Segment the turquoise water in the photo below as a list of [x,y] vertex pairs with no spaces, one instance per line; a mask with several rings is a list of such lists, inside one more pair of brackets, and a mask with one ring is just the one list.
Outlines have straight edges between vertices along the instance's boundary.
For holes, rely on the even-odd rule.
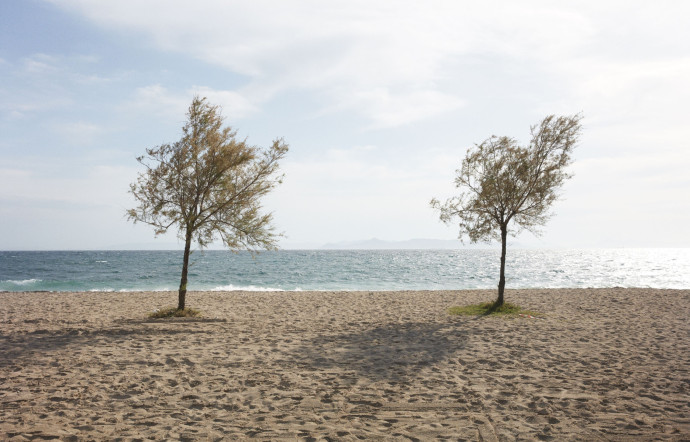
[[[408,290],[496,288],[498,279],[499,250],[468,250],[400,250],[380,251],[344,250],[321,250],[264,252],[254,258],[248,253],[234,254],[228,251],[195,252],[192,256],[188,288],[192,290]],[[182,251],[60,251],[18,252],[0,252],[0,291],[111,291],[176,290],[179,284],[182,256]],[[656,288],[690,288],[690,249],[603,249],[581,250],[508,250],[506,275],[508,288],[651,287]]]

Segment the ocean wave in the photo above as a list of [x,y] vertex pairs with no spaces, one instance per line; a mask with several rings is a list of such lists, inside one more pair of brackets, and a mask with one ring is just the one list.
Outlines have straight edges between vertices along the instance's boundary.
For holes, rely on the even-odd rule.
[[[296,251],[269,252],[253,258],[248,254],[235,254],[211,251],[196,258],[198,264],[190,275],[189,291],[355,291],[406,290],[429,289],[442,290],[495,288],[499,271],[499,261],[494,250],[478,250],[452,251],[312,251],[307,253]],[[179,278],[178,255],[166,252],[0,252],[0,291],[21,292],[45,291],[56,292],[86,291],[115,292],[159,292],[176,291]],[[690,288],[690,253],[690,249],[511,250],[505,269],[509,288],[645,287],[662,288]]]
[[273,292],[277,292],[286,291],[283,289],[267,287],[261,287],[252,285],[246,286],[237,286],[231,284],[223,286],[218,286],[214,288],[210,289],[210,291],[254,291]]
[[20,280],[5,280],[1,282],[11,284],[23,286],[29,285],[42,282],[42,280],[33,278],[34,279]]
[[177,289],[173,289],[168,287],[163,287],[165,288],[143,288],[123,289],[116,290],[119,292],[124,292],[122,293],[129,292],[166,292],[177,291]]

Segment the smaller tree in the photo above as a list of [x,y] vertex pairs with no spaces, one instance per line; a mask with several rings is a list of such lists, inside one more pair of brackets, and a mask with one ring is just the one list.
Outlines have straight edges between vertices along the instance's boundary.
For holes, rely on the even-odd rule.
[[187,121],[183,128],[182,139],[172,144],[165,144],[146,150],[146,155],[136,159],[147,168],[130,187],[130,192],[138,202],[139,206],[126,212],[133,222],[141,222],[154,226],[156,235],[166,233],[170,227],[176,228],[185,245],[178,301],[178,310],[184,310],[188,279],[187,275],[192,242],[196,242],[202,249],[217,237],[231,250],[275,249],[278,235],[273,231],[271,214],[261,214],[260,199],[281,182],[283,176],[275,176],[279,163],[289,150],[282,139],[275,140],[270,148],[264,150],[235,139],[236,133],[229,127],[223,127],[223,120],[218,107],[208,104],[204,98],[195,97],[187,112]]
[[[501,255],[498,294],[494,307],[500,307],[504,302],[505,276],[505,264],[508,234],[515,236],[524,229],[539,235],[538,226],[544,225],[551,215],[547,212],[558,196],[557,192],[567,178],[572,177],[564,170],[571,162],[571,155],[581,132],[581,114],[571,116],[548,116],[538,125],[531,127],[532,139],[528,147],[520,147],[514,138],[493,136],[469,149],[460,169],[456,171],[456,187],[462,190],[459,196],[449,199],[442,205],[435,197],[431,202],[431,207],[440,211],[440,219],[450,225],[457,218],[460,230],[460,240],[467,236],[472,244],[481,241],[489,242],[494,239],[501,241]],[[510,231],[509,224],[513,220],[518,229]]]

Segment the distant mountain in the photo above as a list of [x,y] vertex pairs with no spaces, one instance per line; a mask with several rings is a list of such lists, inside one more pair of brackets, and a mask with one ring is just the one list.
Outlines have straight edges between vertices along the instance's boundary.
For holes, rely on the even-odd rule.
[[390,250],[413,249],[452,249],[475,248],[485,248],[490,246],[485,244],[473,245],[467,244],[463,245],[462,241],[456,240],[426,239],[413,239],[401,241],[390,241],[374,238],[367,240],[329,243],[323,245],[320,249],[339,250],[346,250],[350,249],[361,250]]

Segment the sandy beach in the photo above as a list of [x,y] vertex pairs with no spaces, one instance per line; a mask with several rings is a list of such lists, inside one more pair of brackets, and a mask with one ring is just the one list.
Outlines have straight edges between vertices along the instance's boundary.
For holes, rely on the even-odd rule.
[[0,293],[0,440],[60,439],[65,440],[221,440],[225,439],[302,440],[690,440],[690,290],[614,289],[507,290],[506,300],[545,314],[543,319],[448,316],[447,307],[494,299],[494,291],[334,292],[197,292],[188,293],[187,305],[204,311],[202,320],[148,320],[145,316],[156,308],[175,305],[177,293]]

